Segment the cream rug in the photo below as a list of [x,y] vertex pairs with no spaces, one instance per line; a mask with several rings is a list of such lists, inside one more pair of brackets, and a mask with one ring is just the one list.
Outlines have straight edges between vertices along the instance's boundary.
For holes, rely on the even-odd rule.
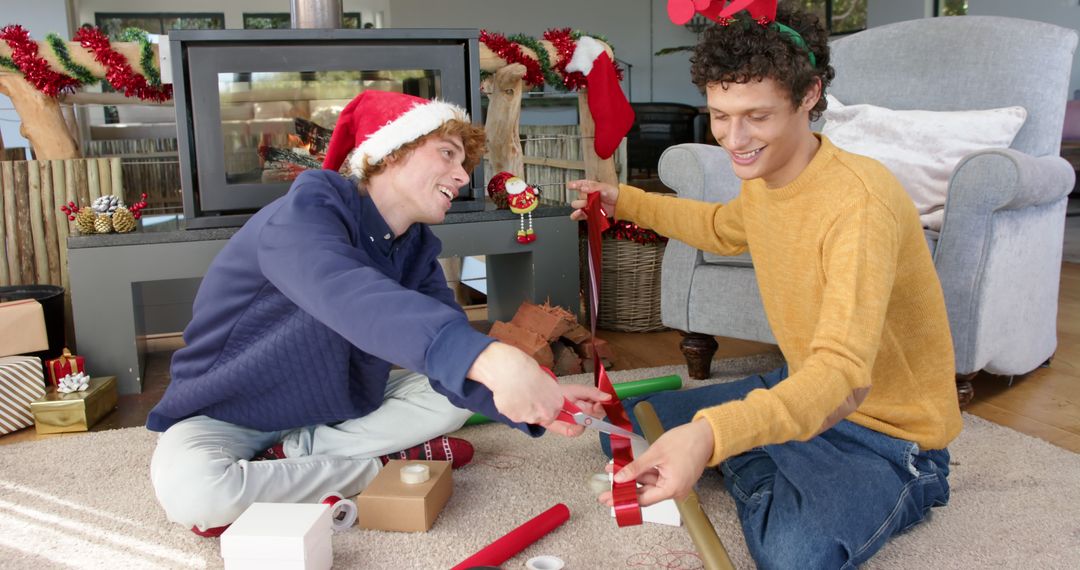
[[[653,525],[619,529],[586,485],[590,475],[602,471],[605,460],[594,437],[568,438],[549,436],[534,440],[507,428],[492,424],[465,428],[459,434],[473,441],[478,451],[473,464],[454,474],[454,495],[429,533],[390,533],[354,530],[334,535],[335,568],[449,568],[526,520],[557,503],[565,503],[572,513],[570,520],[502,567],[519,570],[527,558],[545,553],[563,558],[568,569],[625,568],[693,569],[702,567],[685,529]],[[0,447],[0,568],[221,568],[218,539],[201,539],[182,527],[166,522],[153,497],[147,470],[156,435],[138,427]],[[953,446],[952,501],[948,507],[934,510],[928,522],[891,541],[866,568],[1080,568],[1080,455],[965,414],[965,429]],[[699,495],[734,563],[740,568],[752,567],[735,516],[734,507],[715,471],[708,471],[698,486]],[[772,356],[715,362],[713,378],[735,379],[779,364]],[[613,372],[616,382],[685,372],[684,366]],[[584,383],[592,380],[584,375],[565,379]]]

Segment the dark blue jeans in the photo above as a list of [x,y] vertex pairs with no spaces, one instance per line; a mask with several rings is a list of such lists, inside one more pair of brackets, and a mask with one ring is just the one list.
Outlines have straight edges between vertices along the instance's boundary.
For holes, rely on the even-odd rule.
[[[888,436],[844,420],[825,432],[805,442],[796,441],[756,448],[721,462],[726,489],[733,495],[750,553],[760,569],[853,568],[869,559],[888,539],[922,521],[931,507],[947,505],[949,458],[948,450],[920,451],[917,444]],[[674,392],[663,392],[623,402],[638,434],[641,430],[632,414],[633,405],[643,400],[651,403],[666,430],[688,422],[699,409],[742,398],[754,389],[772,387],[787,378],[787,367],[733,382]],[[604,451],[610,455],[606,434],[601,438]]]

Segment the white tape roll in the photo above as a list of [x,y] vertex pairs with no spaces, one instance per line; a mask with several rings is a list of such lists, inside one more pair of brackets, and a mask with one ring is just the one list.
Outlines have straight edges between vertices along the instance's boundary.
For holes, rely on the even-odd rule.
[[356,504],[352,501],[344,498],[338,493],[328,493],[321,498],[319,502],[329,506],[332,526],[334,531],[342,531],[350,529],[357,520],[358,512]]
[[526,568],[529,570],[561,570],[565,565],[564,561],[555,556],[547,555],[540,556],[534,557],[526,561]]
[[400,468],[400,479],[402,483],[409,484],[417,484],[422,483],[430,479],[430,471],[428,466],[424,464],[410,464]]

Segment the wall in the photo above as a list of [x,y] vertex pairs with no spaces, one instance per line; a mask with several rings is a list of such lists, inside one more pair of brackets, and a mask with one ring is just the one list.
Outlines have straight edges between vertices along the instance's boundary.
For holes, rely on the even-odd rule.
[[[65,37],[69,29],[67,12],[65,0],[35,0],[31,2],[17,2],[13,0],[3,0],[3,8],[0,14],[0,27],[10,24],[18,24],[29,31],[32,39],[43,39],[49,32],[55,32]],[[29,148],[29,142],[19,134],[20,121],[11,101],[8,97],[0,95],[0,133],[5,147],[10,148],[20,147]]]
[[867,27],[874,27],[897,22],[932,16],[934,0],[868,0],[867,13]]
[[[76,4],[77,24],[94,23],[94,12],[200,12],[225,13],[225,27],[239,29],[243,28],[243,13],[248,12],[269,13],[290,11],[290,0],[185,0],[181,2],[166,2],[162,0],[74,0]],[[364,21],[372,20],[376,12],[382,12],[383,21],[389,12],[389,0],[342,0],[343,12],[362,12]]]

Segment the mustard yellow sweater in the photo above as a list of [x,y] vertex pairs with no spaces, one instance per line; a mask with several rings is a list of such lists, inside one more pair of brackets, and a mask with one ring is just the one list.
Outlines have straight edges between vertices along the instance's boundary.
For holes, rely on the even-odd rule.
[[942,449],[960,432],[961,422],[955,386],[955,362],[943,295],[914,205],[894,176],[877,161],[838,149],[824,136],[818,151],[806,169],[790,185],[769,189],[761,178],[744,182],[739,196],[726,205],[666,197],[622,185],[615,214],[706,251],[732,256],[750,249],[768,321],[789,366],[790,377],[773,388],[754,390],[745,399],[701,410],[694,419],[704,418],[711,423],[716,443],[710,465],[757,446],[809,439],[836,421],[828,419],[863,394],[866,399],[845,419],[885,434],[918,443],[922,449]]

